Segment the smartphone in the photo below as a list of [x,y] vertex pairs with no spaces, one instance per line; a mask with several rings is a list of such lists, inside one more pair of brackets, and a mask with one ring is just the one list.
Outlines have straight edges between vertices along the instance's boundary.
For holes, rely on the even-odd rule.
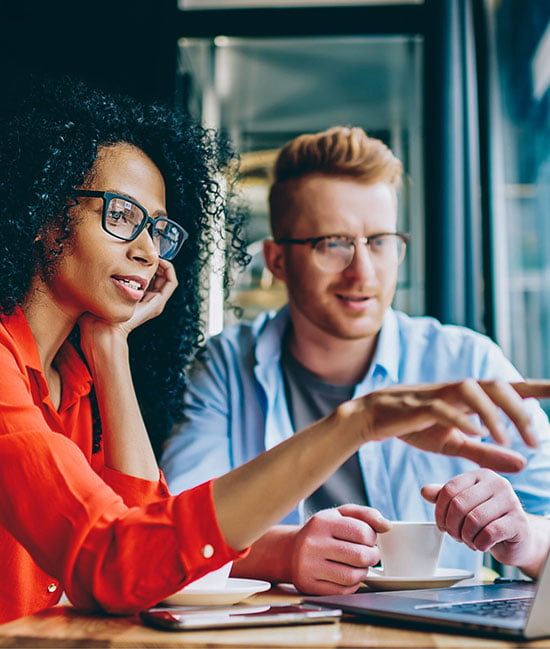
[[172,630],[191,630],[282,625],[289,625],[319,623],[333,623],[338,621],[343,613],[340,609],[330,609],[318,607],[312,604],[302,604],[290,605],[283,605],[237,605],[226,607],[157,607],[146,610],[140,613],[140,617],[143,623],[156,628]]

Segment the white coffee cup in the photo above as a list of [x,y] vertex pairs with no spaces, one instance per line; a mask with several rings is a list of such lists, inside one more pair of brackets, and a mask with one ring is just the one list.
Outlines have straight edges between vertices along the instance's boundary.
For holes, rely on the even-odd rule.
[[395,577],[429,577],[434,575],[437,569],[443,538],[443,533],[437,527],[435,522],[390,521],[392,526],[389,531],[378,534],[377,544],[381,555],[382,565],[384,575]]
[[191,590],[217,591],[222,590],[226,587],[232,565],[231,561],[220,568],[215,570],[192,582],[183,588],[182,591]]

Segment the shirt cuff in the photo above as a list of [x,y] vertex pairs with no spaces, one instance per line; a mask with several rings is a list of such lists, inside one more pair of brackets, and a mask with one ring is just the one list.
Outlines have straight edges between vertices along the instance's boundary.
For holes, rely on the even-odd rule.
[[103,479],[123,500],[127,507],[142,506],[164,499],[170,495],[168,487],[163,474],[159,472],[159,481],[151,481],[129,475],[108,467],[104,466],[101,473]]
[[245,557],[249,552],[249,547],[240,552],[234,549],[226,543],[218,524],[213,499],[213,479],[192,489],[183,492],[175,497],[174,510],[174,516],[181,553],[181,559],[186,569],[187,576],[186,581],[194,580],[222,566],[231,561]]

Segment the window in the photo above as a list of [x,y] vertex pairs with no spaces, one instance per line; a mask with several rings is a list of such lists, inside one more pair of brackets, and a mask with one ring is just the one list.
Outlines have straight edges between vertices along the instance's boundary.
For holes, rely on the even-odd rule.
[[504,0],[493,4],[489,12],[492,41],[492,75],[493,81],[491,115],[491,169],[492,225],[495,286],[496,338],[522,374],[535,377],[550,377],[550,24],[550,5],[546,2],[518,2]]
[[[400,200],[400,228],[414,233],[403,268],[394,305],[412,314],[424,313],[423,226],[422,38],[418,36],[335,36],[184,38],[180,39],[180,103],[206,124],[220,128],[229,135],[243,156],[242,181],[243,194],[251,210],[249,236],[253,261],[245,275],[238,278],[232,301],[243,309],[245,318],[251,318],[262,310],[280,307],[285,301],[285,289],[273,282],[263,266],[261,242],[268,235],[267,198],[270,168],[278,148],[297,134],[321,130],[334,125],[362,126],[369,134],[385,141],[404,163],[406,177]],[[211,280],[209,334],[231,321],[231,313],[227,313],[223,322],[215,315],[221,309],[220,290]]]

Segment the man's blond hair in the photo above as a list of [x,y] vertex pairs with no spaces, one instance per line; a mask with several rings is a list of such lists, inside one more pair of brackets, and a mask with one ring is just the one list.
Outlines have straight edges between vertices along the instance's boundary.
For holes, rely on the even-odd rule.
[[290,203],[297,184],[295,181],[305,176],[316,174],[350,179],[356,182],[369,185],[384,182],[397,190],[401,184],[402,172],[402,163],[381,140],[369,137],[362,128],[335,126],[321,132],[301,135],[287,142],[280,150],[274,166],[274,178],[269,195],[271,228],[275,237],[283,236]]

